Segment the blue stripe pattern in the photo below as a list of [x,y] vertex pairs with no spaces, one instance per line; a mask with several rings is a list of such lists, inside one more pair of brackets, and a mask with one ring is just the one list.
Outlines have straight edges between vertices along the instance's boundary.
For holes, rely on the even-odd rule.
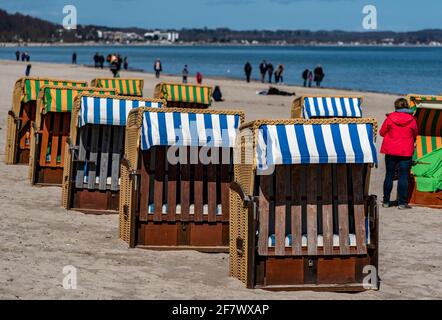
[[[152,112],[144,112],[141,134],[141,150],[148,150],[154,146],[187,146],[192,147],[205,146],[229,148],[234,147],[240,124],[240,115],[212,114],[188,112],[189,113],[173,112]],[[166,121],[166,119],[173,119],[173,121]],[[216,127],[221,130],[212,130]]]
[[301,124],[287,125],[283,124],[265,125],[261,125],[258,132],[258,141],[256,145],[255,156],[257,165],[259,170],[264,170],[273,165],[306,164],[321,164],[336,163],[340,164],[351,163],[355,163],[360,164],[364,163],[377,164],[377,157],[372,124],[368,123],[356,124],[358,123],[351,123],[349,124]]
[[140,107],[162,108],[162,104],[159,102],[132,100],[128,98],[121,99],[117,98],[92,97],[84,96],[81,101],[81,108],[79,114],[79,119],[78,126],[81,127],[88,124],[125,126],[130,110]]
[[306,119],[327,117],[342,117],[361,118],[362,116],[361,98],[343,97],[305,97],[303,101],[303,117]]

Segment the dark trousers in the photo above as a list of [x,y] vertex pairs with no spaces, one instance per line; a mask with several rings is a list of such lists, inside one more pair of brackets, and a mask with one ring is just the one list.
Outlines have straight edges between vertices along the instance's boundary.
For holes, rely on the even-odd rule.
[[246,80],[249,84],[251,78],[251,74],[246,74]]
[[390,197],[393,187],[393,181],[395,174],[397,167],[399,171],[398,188],[398,205],[406,205],[408,196],[408,182],[412,159],[411,157],[403,157],[399,156],[385,155],[386,170],[386,174],[384,182],[384,194],[383,203],[390,203]]

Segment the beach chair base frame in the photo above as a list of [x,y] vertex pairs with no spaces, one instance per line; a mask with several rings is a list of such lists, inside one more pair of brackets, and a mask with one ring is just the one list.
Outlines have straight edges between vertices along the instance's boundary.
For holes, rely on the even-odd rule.
[[63,168],[37,167],[36,177],[36,181],[34,181],[35,186],[36,185],[43,186],[61,186],[62,184]]
[[73,186],[71,190],[73,190],[71,201],[71,205],[69,209],[87,214],[103,215],[110,214],[118,214],[119,206],[119,191],[116,192],[108,190],[104,191],[92,190],[85,189],[81,190],[77,189]]
[[410,179],[410,199],[409,201],[410,205],[417,206],[427,207],[437,209],[442,209],[442,191],[434,192],[422,192],[418,191],[414,179]]
[[177,222],[173,223],[167,222],[144,222],[138,224],[135,247],[144,248],[154,250],[194,250],[202,252],[223,252],[227,253],[229,250],[229,222],[224,222],[210,223],[204,222],[200,223],[192,222]]
[[[261,256],[258,252],[258,241],[256,233],[257,222],[256,218],[260,208],[249,199],[245,199],[245,195],[240,189],[238,193],[238,187],[232,184],[232,192],[236,192],[244,202],[247,212],[247,249],[244,244],[246,239],[236,238],[236,247],[237,257],[247,263],[240,268],[246,267],[245,274],[245,284],[248,289],[260,289],[274,291],[302,291],[300,290],[339,292],[359,292],[379,289],[378,266],[379,221],[377,197],[373,196],[367,197],[365,205],[368,211],[371,242],[367,247],[367,253],[363,255],[358,255],[355,248],[350,248],[349,255],[340,255],[339,248],[334,248],[331,257],[324,254],[319,248],[316,256],[308,256],[307,248],[302,248],[302,256],[290,256],[291,248],[286,248],[287,256]],[[376,282],[364,286],[364,281],[367,276],[366,266],[372,266],[376,272]]]

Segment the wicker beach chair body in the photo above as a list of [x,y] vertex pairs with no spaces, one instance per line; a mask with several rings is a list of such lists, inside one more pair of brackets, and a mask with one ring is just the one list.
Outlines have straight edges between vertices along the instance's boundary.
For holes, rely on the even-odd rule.
[[291,113],[291,118],[317,119],[322,118],[362,118],[362,108],[363,98],[360,96],[353,96],[347,95],[343,96],[333,95],[306,95],[295,99],[292,104]]
[[[416,149],[413,161],[419,162],[419,159],[432,152],[442,148],[442,96],[428,96],[412,94],[407,96],[411,108],[415,108],[415,114],[418,124],[419,134],[416,140]],[[442,191],[440,190],[436,192],[422,192],[417,190],[417,185],[415,181],[415,176],[410,176],[411,185],[410,183],[409,201],[412,205],[436,208],[442,208]]]
[[27,77],[18,79],[14,87],[12,103],[12,107],[9,113],[8,119],[8,123],[5,156],[5,164],[22,164],[29,165],[29,155],[32,138],[30,131],[35,120],[36,112],[37,99],[40,88],[46,85],[53,85],[75,87],[86,87],[88,82],[77,81],[42,78],[36,78]]
[[62,206],[67,209],[94,214],[117,214],[119,209],[120,171],[120,163],[124,150],[126,120],[130,110],[140,107],[160,108],[165,106],[165,101],[157,99],[146,99],[134,97],[110,97],[105,95],[85,93],[78,96],[75,101],[72,113],[69,142],[65,149],[65,158],[63,175]]
[[154,93],[154,97],[166,100],[169,108],[183,108],[202,109],[206,109],[210,107],[212,103],[212,94],[213,90],[212,87],[194,84],[161,83],[159,83],[155,88]]
[[231,184],[230,275],[239,279],[249,288],[276,290],[360,291],[377,287],[377,280],[367,286],[363,285],[366,270],[376,272],[378,263],[378,221],[376,196],[369,196],[370,171],[372,164],[377,161],[374,140],[378,124],[372,119],[295,119],[291,120],[256,121],[245,125],[241,128],[235,155],[235,181]]
[[[126,129],[125,158],[121,168],[120,214],[120,238],[133,247],[145,248],[157,250],[197,250],[203,252],[227,252],[229,247],[229,218],[230,214],[229,187],[233,177],[233,169],[231,152],[238,129],[244,118],[243,113],[236,111],[215,111],[167,108],[159,109],[140,108],[130,112]],[[213,160],[205,162],[199,155],[209,150]],[[179,160],[171,161],[170,154],[179,155]],[[213,134],[205,129],[213,127]]]
[[144,79],[126,78],[128,79],[122,78],[96,78],[91,81],[91,86],[94,87],[108,89],[112,89],[116,90],[118,95],[120,96],[139,97],[143,97],[144,83]]
[[87,92],[90,93],[96,92],[110,96],[116,96],[115,90],[101,89],[86,87],[79,88],[52,86],[45,86],[40,89],[37,102],[37,109],[35,122],[31,129],[32,140],[30,150],[30,160],[29,177],[32,185],[53,186],[61,186],[63,171],[65,153],[64,151],[67,139],[69,137],[71,121],[71,113],[75,99],[79,94]]

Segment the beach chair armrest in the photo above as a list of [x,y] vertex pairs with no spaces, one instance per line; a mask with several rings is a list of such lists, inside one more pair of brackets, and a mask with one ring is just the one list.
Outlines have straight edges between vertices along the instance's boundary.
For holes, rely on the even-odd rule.
[[19,121],[19,117],[11,110],[9,110],[8,113],[8,115],[12,117],[16,122]]
[[251,207],[257,200],[255,197],[247,195],[242,187],[238,182],[234,181],[233,180],[230,184],[230,189],[236,193],[237,193],[243,202],[243,206],[246,207]]

